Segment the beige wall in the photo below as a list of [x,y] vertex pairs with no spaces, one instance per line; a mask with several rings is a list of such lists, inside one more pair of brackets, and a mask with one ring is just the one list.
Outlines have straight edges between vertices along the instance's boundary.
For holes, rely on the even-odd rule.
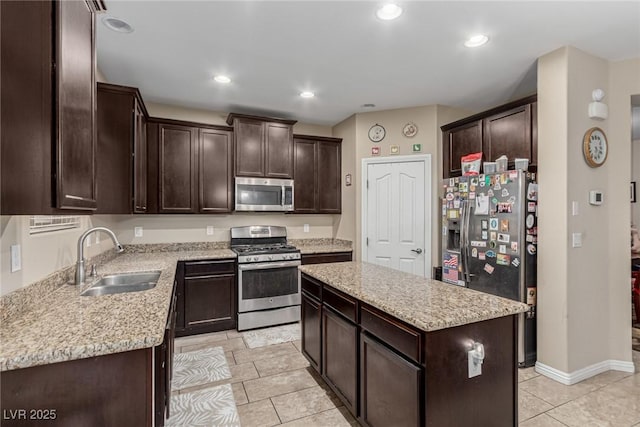
[[[362,159],[372,157],[371,148],[375,146],[380,147],[381,153],[380,157],[393,157],[390,153],[391,145],[399,145],[399,155],[431,154],[431,180],[433,200],[437,200],[438,184],[442,176],[441,159],[441,135],[440,126],[470,114],[470,112],[436,105],[427,106],[359,113],[336,125],[333,130],[334,135],[343,137],[343,175],[352,171],[354,185],[349,189],[343,188],[343,217],[349,214],[352,219],[344,218],[338,230],[338,235],[353,240],[355,259],[361,259],[361,226],[362,212],[361,208],[362,190]],[[431,242],[431,265],[439,265],[440,228],[439,223],[439,203],[432,203]],[[368,137],[368,131],[376,122],[386,129],[386,137],[379,143],[372,143]],[[416,137],[408,138],[402,134],[403,126],[409,122],[415,123],[419,129]],[[422,152],[412,153],[412,145],[416,143],[422,144]]]
[[[636,199],[640,198],[640,140],[636,140],[631,143],[632,147],[631,166],[632,181],[636,181]],[[631,204],[631,221],[636,227],[640,227],[640,201]]]
[[[632,77],[634,68],[628,65],[613,64],[571,47],[565,47],[543,56],[538,62],[538,145],[540,198],[539,205],[538,296],[538,362],[568,374],[608,360],[630,362],[630,330],[628,227],[629,221],[628,194],[630,145],[630,91],[639,77]],[[596,125],[608,133],[610,150],[607,162],[600,168],[590,169],[582,158],[582,142],[585,131]],[[603,121],[590,120],[586,112],[594,88],[602,88],[608,95],[604,100],[610,102],[610,119]],[[594,189],[605,191],[604,204],[599,206],[588,205],[588,193]],[[582,233],[582,248],[572,248],[572,233]],[[571,215],[572,201],[579,202],[579,216]],[[626,111],[622,106],[626,97]]]
[[[0,264],[0,295],[4,295],[12,291],[45,277],[56,270],[75,264],[77,257],[77,241],[83,231],[94,225],[94,218],[90,216],[82,216],[81,228],[33,235],[29,235],[29,216],[0,216],[0,256],[2,260]],[[100,244],[95,244],[95,234],[91,238],[92,246],[85,249],[85,257],[92,257],[114,246],[111,241],[106,235],[100,234]],[[13,273],[10,272],[10,246],[16,244],[21,245],[22,270]]]

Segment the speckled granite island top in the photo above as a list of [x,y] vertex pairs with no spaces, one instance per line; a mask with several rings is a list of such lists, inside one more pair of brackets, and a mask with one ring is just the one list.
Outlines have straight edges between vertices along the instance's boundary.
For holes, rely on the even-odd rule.
[[421,277],[384,267],[362,262],[342,262],[299,266],[302,272],[328,285],[398,318],[426,332],[438,330],[510,315],[527,311],[527,305],[515,301]]
[[4,317],[0,328],[0,371],[4,371],[151,347],[162,344],[170,304],[177,262],[186,260],[235,258],[236,254],[228,249],[212,249],[199,251],[184,251],[145,253],[125,253],[98,267],[100,275],[117,273],[160,270],[161,274],[155,288],[146,291],[98,296],[80,296],[80,289],[73,285],[59,284],[51,292],[36,294],[38,287],[33,285],[20,290],[28,295],[22,296],[28,308]]

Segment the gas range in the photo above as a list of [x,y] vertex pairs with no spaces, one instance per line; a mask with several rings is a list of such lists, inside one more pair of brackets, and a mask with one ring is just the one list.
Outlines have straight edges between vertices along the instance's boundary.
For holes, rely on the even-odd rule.
[[270,226],[248,226],[246,227],[235,227],[231,229],[231,240],[230,245],[232,250],[238,254],[238,263],[272,262],[294,260],[300,260],[300,251],[293,246],[287,244],[286,233],[286,227]]

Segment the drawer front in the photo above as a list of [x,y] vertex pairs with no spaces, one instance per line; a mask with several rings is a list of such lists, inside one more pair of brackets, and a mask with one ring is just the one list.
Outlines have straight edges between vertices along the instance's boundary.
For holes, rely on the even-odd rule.
[[308,277],[309,276],[302,275],[301,284],[302,291],[311,296],[315,297],[319,302],[321,299],[321,284]]
[[366,330],[400,352],[418,363],[422,362],[422,333],[403,324],[389,316],[368,307],[361,307],[361,318],[360,323],[362,328]]
[[328,287],[329,286],[324,286],[322,294],[322,302],[330,307],[350,320],[357,323],[357,301],[353,298],[343,294],[338,291]]
[[235,273],[235,262],[227,260],[210,260],[206,261],[188,261],[184,262],[185,277],[200,276],[220,274],[230,274]]
[[311,264],[331,263],[338,262],[347,262],[352,261],[352,252],[347,252],[332,253],[316,254],[302,254],[301,261],[302,265]]

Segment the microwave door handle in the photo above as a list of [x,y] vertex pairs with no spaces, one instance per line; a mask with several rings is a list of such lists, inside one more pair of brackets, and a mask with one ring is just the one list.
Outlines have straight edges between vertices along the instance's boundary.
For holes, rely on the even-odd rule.
[[284,209],[285,203],[285,187],[283,184],[281,187],[281,205]]

